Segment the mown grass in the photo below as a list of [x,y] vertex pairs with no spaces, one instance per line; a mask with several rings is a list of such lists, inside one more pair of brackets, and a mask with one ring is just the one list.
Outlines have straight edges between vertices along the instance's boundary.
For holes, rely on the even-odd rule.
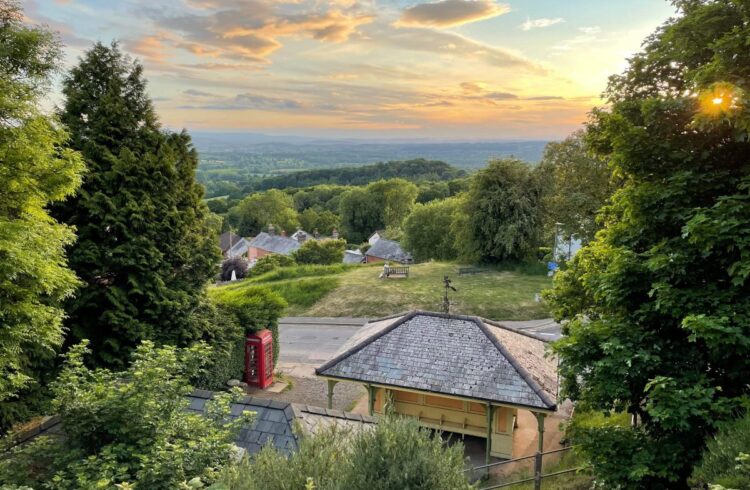
[[551,281],[541,268],[521,266],[500,266],[479,274],[458,276],[459,265],[451,263],[431,262],[411,266],[409,279],[378,279],[383,265],[360,266],[336,276],[339,282],[338,286],[307,309],[297,310],[295,314],[305,316],[336,316],[377,317],[414,309],[442,311],[443,277],[447,275],[452,279],[456,292],[451,292],[452,312],[463,314],[476,315],[499,320],[525,320],[549,317],[549,312],[545,304],[535,302],[535,294],[551,286]]

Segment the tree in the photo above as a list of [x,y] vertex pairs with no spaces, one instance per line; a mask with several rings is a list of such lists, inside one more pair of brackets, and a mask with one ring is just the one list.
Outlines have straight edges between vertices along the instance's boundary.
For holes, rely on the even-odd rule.
[[527,257],[539,243],[542,227],[541,199],[542,193],[542,183],[538,176],[527,163],[516,159],[493,160],[472,178],[470,189],[464,199],[464,221],[466,228],[462,231],[463,235],[458,237],[460,252],[464,257],[475,257],[485,261],[519,260]]
[[382,220],[386,228],[400,228],[404,220],[414,206],[419,191],[416,185],[403,179],[397,179],[380,180],[369,184],[366,189],[382,210]]
[[228,281],[232,279],[232,274],[234,271],[236,279],[243,279],[247,274],[249,263],[244,257],[238,256],[227,259],[222,262],[221,275],[221,280]]
[[431,259],[444,260],[453,260],[457,258],[456,240],[451,228],[454,220],[454,214],[459,210],[460,202],[456,197],[417,205],[405,220],[403,228],[404,233],[402,245],[405,249],[410,251],[417,262]]
[[79,154],[64,147],[68,137],[57,119],[46,114],[40,109],[40,102],[58,65],[60,47],[53,35],[44,28],[24,26],[22,9],[15,1],[0,0],[0,128],[0,299],[0,434],[14,422],[27,417],[41,377],[40,368],[53,357],[63,341],[63,310],[60,303],[73,293],[78,283],[66,260],[64,248],[74,241],[73,230],[50,217],[46,209],[50,204],[62,200],[74,192],[80,184],[83,167]]
[[85,283],[79,294],[67,304],[70,343],[90,338],[95,362],[121,367],[135,346],[145,339],[184,345],[194,340],[198,334],[190,324],[190,314],[203,296],[206,282],[214,276],[219,258],[215,235],[206,218],[209,212],[202,202],[202,189],[194,179],[198,159],[186,132],[175,134],[161,131],[150,100],[147,96],[141,66],[122,54],[117,45],[107,46],[96,44],[67,75],[63,84],[65,100],[61,118],[70,129],[72,147],[82,152],[89,171],[79,194],[55,209],[55,215],[62,221],[77,228],[79,239],[70,249],[70,264]]
[[293,231],[299,226],[299,219],[292,197],[281,191],[274,189],[264,192],[252,194],[244,199],[229,211],[229,223],[237,228],[239,235],[254,235],[266,229],[271,223],[279,230]]
[[620,488],[684,488],[693,463],[699,458],[705,437],[713,434],[718,423],[746,405],[750,375],[750,265],[750,237],[747,232],[750,221],[749,113],[747,96],[750,54],[744,45],[750,33],[750,6],[745,1],[676,1],[681,12],[650,36],[622,75],[611,78],[607,93],[610,109],[594,111],[588,130],[591,146],[624,182],[603,212],[604,230],[576,256],[568,270],[557,275],[553,291],[548,295],[558,319],[565,320],[564,337],[556,346],[563,378],[562,395],[593,411],[629,414],[634,426],[613,433],[608,427],[588,427],[582,448],[595,461],[604,448],[599,441],[605,440],[611,455],[634,453],[619,463],[616,473],[605,465],[594,464],[595,473],[605,486]]
[[288,457],[270,446],[264,449],[252,460],[247,460],[236,466],[228,468],[220,482],[213,487],[217,490],[252,490],[286,488],[314,488],[318,490],[364,490],[368,489],[391,490],[413,489],[418,490],[455,490],[472,488],[467,482],[464,471],[463,448],[461,442],[448,446],[437,436],[420,427],[416,421],[408,418],[389,416],[379,420],[376,426],[351,432],[334,425],[301,439],[299,449]]
[[85,343],[74,346],[68,353],[60,375],[53,385],[55,396],[53,407],[61,419],[65,437],[41,436],[30,443],[18,447],[0,462],[0,484],[34,485],[40,488],[73,489],[86,488],[186,488],[187,483],[211,483],[218,475],[218,470],[229,463],[235,453],[233,442],[241,427],[252,420],[246,415],[231,420],[230,416],[230,402],[242,393],[221,393],[208,400],[204,415],[188,411],[188,396],[193,390],[188,380],[198,372],[210,354],[210,349],[203,343],[183,350],[170,346],[157,348],[148,340],[134,350],[131,366],[125,372],[114,372],[104,369],[91,370],[84,365],[84,356],[89,353]]
[[599,227],[596,221],[597,213],[614,191],[615,187],[611,173],[606,161],[592,154],[585,146],[583,131],[578,131],[561,142],[552,142],[547,144],[541,163],[537,168],[545,182],[543,205],[545,217],[545,227],[549,234],[554,234],[557,223],[561,223],[559,230],[566,238],[575,235],[585,243],[591,241]]
[[302,244],[299,249],[294,252],[293,256],[298,264],[318,264],[322,265],[339,264],[342,262],[346,244],[346,240],[336,240],[332,239],[320,240],[309,239]]
[[355,188],[348,191],[342,195],[340,202],[339,214],[341,219],[342,234],[353,243],[357,243],[365,241],[374,231],[385,227],[382,209],[379,204],[366,189],[360,188]]

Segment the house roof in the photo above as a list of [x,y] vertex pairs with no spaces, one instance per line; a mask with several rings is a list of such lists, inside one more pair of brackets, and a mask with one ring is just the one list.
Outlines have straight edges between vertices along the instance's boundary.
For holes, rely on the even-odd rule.
[[402,263],[410,262],[412,259],[411,255],[403,250],[398,242],[381,238],[366,251],[365,255]]
[[[296,404],[263,398],[246,396],[238,403],[231,403],[230,417],[236,418],[246,411],[255,412],[255,420],[251,426],[242,428],[234,443],[249,454],[258,453],[264,445],[270,444],[287,455],[298,448],[297,442],[299,435],[294,432],[295,425],[299,424],[303,434],[313,434],[326,427],[334,425],[354,430],[358,430],[376,423],[376,419],[370,416],[300,404]],[[64,429],[60,416],[42,417],[24,431],[13,436],[13,445],[23,444],[41,435],[64,436]],[[188,410],[192,412],[204,413],[207,401],[213,397],[213,392],[205,390],[195,390],[187,398],[189,403]]]
[[230,248],[236,244],[241,238],[240,236],[235,234],[229,231],[222,233],[219,237],[219,245],[222,252],[223,253],[227,252]]
[[364,255],[358,250],[345,250],[342,262],[345,264],[357,264],[362,263],[364,259]]
[[244,238],[240,238],[226,253],[227,257],[231,258],[234,257],[245,255],[247,254],[249,248],[249,244],[248,240]]
[[271,252],[285,255],[289,255],[300,247],[300,243],[295,239],[278,235],[271,235],[265,232],[260,232],[255,238],[250,241],[249,246]]
[[555,359],[545,355],[546,341],[527,333],[514,331],[497,322],[485,322],[482,318],[415,311],[368,322],[341,349],[334,358],[316,369],[317,374],[328,377],[367,382],[524,407],[555,410],[557,393],[557,368]]
[[[270,444],[286,455],[297,449],[297,436],[294,432],[295,424],[299,423],[304,433],[313,433],[325,427],[336,425],[353,429],[376,423],[374,417],[335,410],[256,397],[246,396],[238,403],[231,404],[230,417],[236,418],[246,411],[255,412],[255,419],[252,425],[241,430],[234,443],[250,454],[258,453],[265,445]],[[207,400],[213,396],[212,392],[204,390],[195,390],[189,397],[190,403],[189,410],[203,413]]]

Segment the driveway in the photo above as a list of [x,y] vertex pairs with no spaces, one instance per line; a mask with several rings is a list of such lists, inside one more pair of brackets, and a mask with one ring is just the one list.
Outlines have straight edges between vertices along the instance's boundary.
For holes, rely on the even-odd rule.
[[335,318],[313,317],[286,317],[281,319],[279,323],[280,351],[279,363],[308,364],[317,366],[332,358],[336,351],[368,320],[364,318]]

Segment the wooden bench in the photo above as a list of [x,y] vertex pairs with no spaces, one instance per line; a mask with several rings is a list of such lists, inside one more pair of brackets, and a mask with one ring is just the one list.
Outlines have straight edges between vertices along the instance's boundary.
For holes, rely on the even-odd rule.
[[471,274],[475,274],[487,272],[487,269],[476,267],[463,267],[458,269],[458,272],[459,276]]
[[388,266],[384,266],[383,272],[382,272],[380,277],[382,278],[401,277],[408,278],[409,274],[409,266],[398,266],[394,267]]

